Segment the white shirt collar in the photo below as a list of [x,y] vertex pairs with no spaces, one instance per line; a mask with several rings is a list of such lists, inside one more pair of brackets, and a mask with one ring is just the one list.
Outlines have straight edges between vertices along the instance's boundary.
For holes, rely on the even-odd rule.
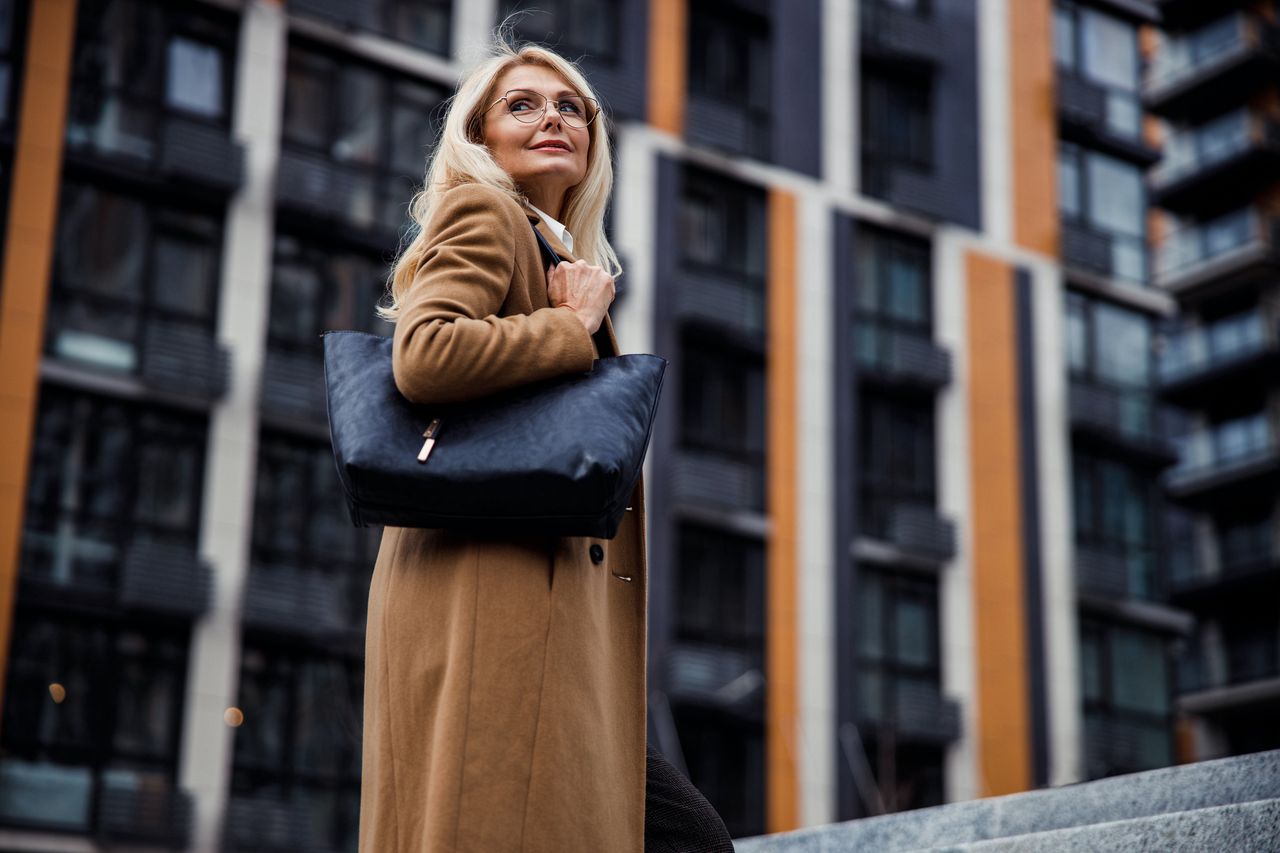
[[569,253],[573,254],[573,237],[563,224],[532,204],[528,206],[535,211],[544,221]]

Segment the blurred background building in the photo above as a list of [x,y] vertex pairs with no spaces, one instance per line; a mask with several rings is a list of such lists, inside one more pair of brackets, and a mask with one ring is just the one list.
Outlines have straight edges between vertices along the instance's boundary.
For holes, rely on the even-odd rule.
[[0,0],[0,160],[4,242],[0,325],[0,636],[6,639],[0,736],[0,847],[13,850],[185,849],[354,851],[358,821],[364,605],[380,532],[350,527],[328,448],[318,333],[334,327],[390,332],[373,314],[446,98],[475,49],[506,12],[530,8],[517,33],[580,58],[614,118],[617,187],[608,227],[626,266],[613,316],[623,348],[669,357],[668,385],[650,453],[650,738],[708,795],[737,837],[1280,746],[1280,182],[1280,21],[1275,0],[860,0],[467,0]]

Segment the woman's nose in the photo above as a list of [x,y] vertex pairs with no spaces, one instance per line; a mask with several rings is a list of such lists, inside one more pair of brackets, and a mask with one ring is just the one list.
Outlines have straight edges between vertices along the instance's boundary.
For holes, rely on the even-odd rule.
[[553,122],[557,126],[561,125],[562,121],[562,117],[558,110],[558,104],[553,111],[550,101],[544,107],[544,121],[543,125],[544,129],[551,127]]

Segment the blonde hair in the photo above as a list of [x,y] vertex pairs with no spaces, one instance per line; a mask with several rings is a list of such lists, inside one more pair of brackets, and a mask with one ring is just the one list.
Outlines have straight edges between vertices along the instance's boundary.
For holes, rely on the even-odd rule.
[[[427,252],[425,228],[440,196],[460,184],[477,183],[500,189],[518,202],[527,201],[511,177],[495,160],[483,141],[484,112],[497,97],[493,91],[502,75],[512,68],[524,65],[543,65],[559,75],[582,96],[597,98],[584,76],[574,63],[539,45],[510,43],[500,32],[485,58],[464,76],[448,105],[440,138],[427,166],[423,188],[415,194],[409,206],[410,218],[417,224],[416,234],[396,260],[389,275],[385,304],[379,305],[376,313],[385,320],[395,321],[402,302]],[[623,270],[604,232],[604,217],[614,183],[607,120],[604,110],[589,126],[588,162],[583,180],[567,192],[560,220],[574,237],[576,256],[598,266],[617,279]]]

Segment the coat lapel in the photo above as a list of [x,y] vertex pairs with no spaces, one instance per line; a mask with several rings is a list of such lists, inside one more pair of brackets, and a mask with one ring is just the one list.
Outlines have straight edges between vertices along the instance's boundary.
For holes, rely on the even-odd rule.
[[[546,239],[558,256],[564,261],[571,262],[578,260],[564,246],[537,212],[533,210],[526,204],[524,209],[528,219]],[[599,357],[617,356],[621,353],[615,336],[609,314],[606,312],[601,328],[593,337]],[[606,344],[605,349],[600,348],[602,343]]]

